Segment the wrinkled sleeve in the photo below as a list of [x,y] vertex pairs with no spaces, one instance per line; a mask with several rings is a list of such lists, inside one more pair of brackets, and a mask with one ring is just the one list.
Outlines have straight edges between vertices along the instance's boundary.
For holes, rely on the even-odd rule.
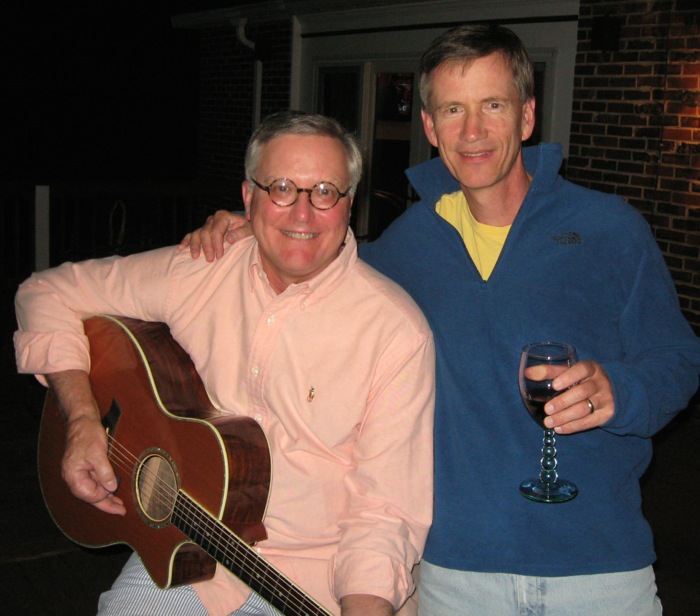
[[420,559],[432,516],[433,472],[433,433],[435,357],[432,337],[429,333],[410,343],[395,341],[379,360],[366,415],[355,449],[354,468],[344,479],[349,496],[349,508],[340,518],[341,539],[338,550],[331,564],[332,586],[337,599],[350,594],[372,594],[386,599],[398,608],[414,590],[411,569]]
[[634,284],[620,322],[623,355],[620,361],[610,362],[602,364],[613,385],[615,404],[615,416],[602,428],[614,434],[650,437],[668,423],[679,411],[683,410],[698,387],[698,376],[700,372],[700,342],[681,312],[675,287],[662,257],[653,240],[649,239],[646,250],[641,257]]
[[18,328],[14,336],[17,369],[21,373],[35,374],[45,383],[42,375],[70,369],[90,370],[89,345],[83,329],[82,320],[92,315],[109,314],[134,317],[153,321],[164,320],[168,294],[168,274],[172,268],[174,248],[166,248],[127,257],[112,257],[65,264],[33,275],[19,286],[15,299]]

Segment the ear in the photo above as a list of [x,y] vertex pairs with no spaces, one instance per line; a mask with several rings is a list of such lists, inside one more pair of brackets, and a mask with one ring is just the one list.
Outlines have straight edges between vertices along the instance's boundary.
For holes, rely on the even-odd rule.
[[522,126],[522,141],[525,141],[530,138],[534,130],[535,122],[535,99],[531,98],[523,105]]
[[435,125],[434,120],[431,114],[424,108],[420,110],[425,134],[428,140],[433,147],[438,147],[437,139],[435,129]]
[[354,202],[355,196],[354,194],[353,197],[349,199],[348,211],[347,212],[348,220],[348,224],[349,224],[352,212],[352,207]]
[[246,219],[250,222],[251,216],[251,207],[253,196],[253,189],[250,182],[248,180],[244,180],[241,187],[242,193],[243,203],[244,203]]

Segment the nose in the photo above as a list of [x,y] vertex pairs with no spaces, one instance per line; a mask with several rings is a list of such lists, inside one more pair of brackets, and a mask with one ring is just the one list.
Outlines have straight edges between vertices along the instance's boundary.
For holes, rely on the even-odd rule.
[[299,192],[297,200],[290,208],[290,215],[292,219],[298,222],[307,222],[313,215],[313,207],[310,200],[310,190],[303,190]]
[[465,114],[462,127],[462,139],[468,142],[474,142],[484,137],[485,133],[483,119],[479,113],[474,113],[470,112]]

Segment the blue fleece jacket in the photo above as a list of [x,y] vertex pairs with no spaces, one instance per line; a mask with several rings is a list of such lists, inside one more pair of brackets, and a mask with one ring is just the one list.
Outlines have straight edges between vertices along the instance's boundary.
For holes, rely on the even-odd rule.
[[[543,576],[575,575],[634,570],[655,561],[651,530],[642,515],[639,481],[653,454],[650,437],[682,410],[698,386],[700,343],[679,310],[676,292],[662,256],[644,218],[620,198],[578,187],[557,175],[563,159],[558,145],[546,144],[524,150],[525,165],[534,178],[489,281],[483,281],[456,230],[434,211],[440,196],[460,189],[439,158],[420,165],[406,172],[421,199],[387,229],[376,242],[361,246],[361,257],[404,287],[420,305],[433,329],[437,350],[437,388],[435,442],[435,511],[425,553],[426,561],[446,568]],[[556,438],[560,476],[574,481],[581,491],[576,499],[550,506],[528,501],[517,491],[521,480],[538,475],[543,431],[527,414],[518,392],[517,375],[520,351],[526,343],[543,340],[567,341],[577,348],[580,359],[595,359],[604,367],[613,385],[616,409],[614,417],[603,428]]]

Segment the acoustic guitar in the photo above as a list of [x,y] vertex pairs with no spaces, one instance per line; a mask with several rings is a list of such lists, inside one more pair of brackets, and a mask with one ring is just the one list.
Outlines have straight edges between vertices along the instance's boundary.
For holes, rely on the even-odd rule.
[[108,456],[120,483],[116,493],[124,502],[128,513],[124,516],[107,514],[73,496],[60,474],[66,434],[65,419],[52,392],[47,395],[41,421],[38,452],[39,480],[46,505],[57,526],[73,541],[89,548],[125,543],[138,553],[154,582],[161,588],[210,579],[218,562],[286,616],[328,616],[332,614],[259,555],[251,545],[267,537],[263,520],[269,493],[271,467],[268,444],[264,432],[252,418],[221,414],[212,404],[188,354],[173,339],[166,324],[99,315],[83,322],[91,351],[90,381],[109,440]]

